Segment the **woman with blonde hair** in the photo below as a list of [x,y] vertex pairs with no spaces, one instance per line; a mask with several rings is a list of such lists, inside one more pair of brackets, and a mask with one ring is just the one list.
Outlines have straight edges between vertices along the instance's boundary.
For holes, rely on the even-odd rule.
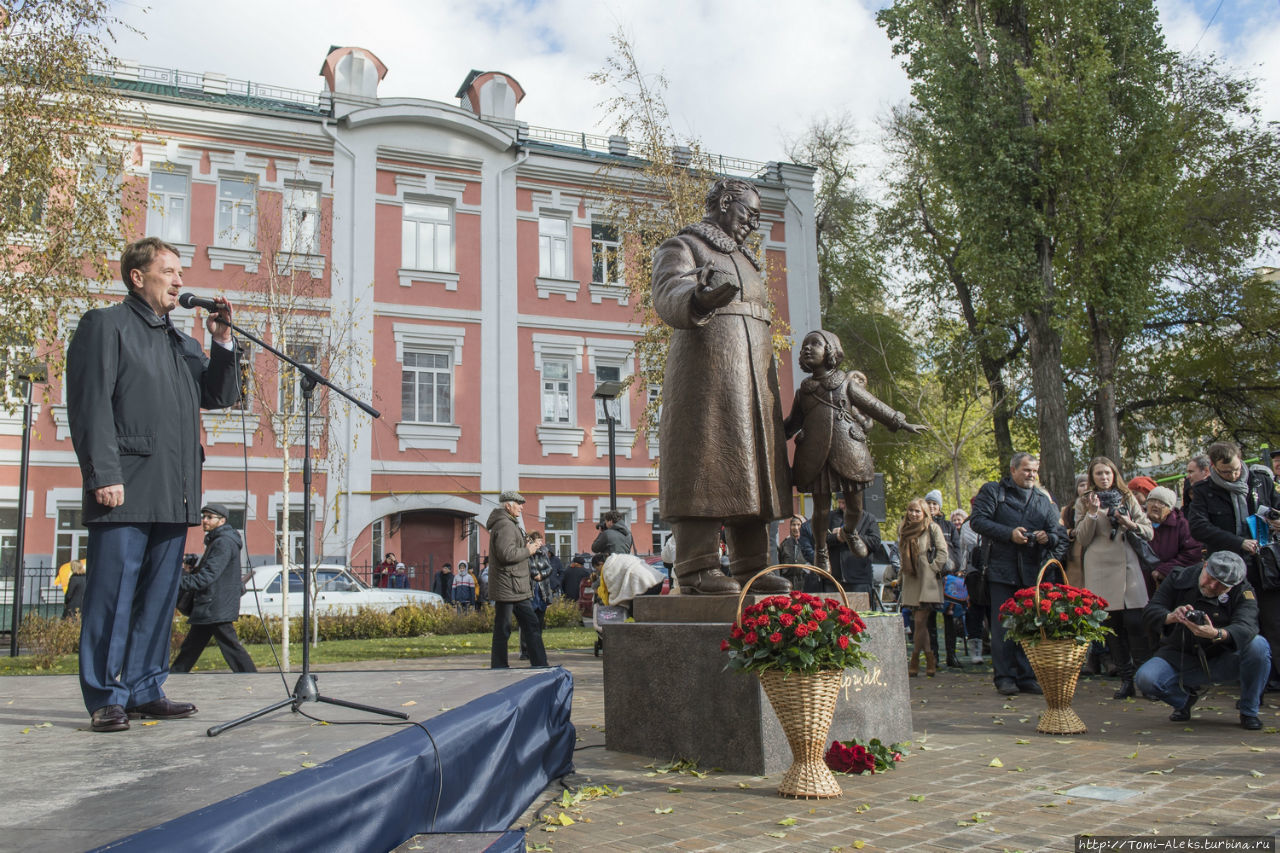
[[1108,625],[1114,632],[1106,641],[1121,679],[1121,687],[1113,694],[1116,699],[1130,698],[1135,694],[1133,679],[1136,669],[1151,655],[1142,622],[1142,611],[1149,599],[1145,580],[1136,553],[1127,540],[1129,533],[1149,542],[1153,536],[1152,525],[1135,496],[1130,492],[1114,462],[1102,456],[1091,459],[1087,471],[1090,488],[1076,502],[1075,540],[1080,549],[1084,586],[1107,601]]
[[912,647],[908,670],[909,677],[918,676],[920,652],[924,653],[926,661],[926,676],[936,676],[937,657],[930,644],[928,626],[934,616],[935,608],[944,601],[944,586],[943,573],[949,557],[946,540],[939,526],[931,520],[923,500],[915,499],[910,502],[898,530],[898,546],[901,558],[901,581],[900,602],[903,607],[910,607],[913,614]]

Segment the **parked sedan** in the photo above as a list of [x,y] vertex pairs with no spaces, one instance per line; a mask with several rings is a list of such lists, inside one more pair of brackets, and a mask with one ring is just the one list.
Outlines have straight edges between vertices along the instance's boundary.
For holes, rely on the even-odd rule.
[[[442,597],[434,592],[408,589],[384,589],[370,587],[351,574],[343,566],[322,564],[315,567],[316,590],[313,605],[318,615],[334,615],[354,612],[362,606],[388,612],[410,605],[436,606],[444,604]],[[263,615],[279,615],[281,607],[282,566],[276,564],[256,567],[241,599],[240,615],[258,615],[260,606]],[[300,568],[295,566],[289,573],[289,611],[291,615],[301,615],[303,606],[302,595],[303,582]]]

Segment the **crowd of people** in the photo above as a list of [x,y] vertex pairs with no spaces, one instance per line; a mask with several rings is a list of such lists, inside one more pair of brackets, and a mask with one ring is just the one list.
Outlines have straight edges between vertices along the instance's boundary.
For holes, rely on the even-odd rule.
[[[1270,456],[1271,467],[1244,464],[1239,446],[1218,441],[1188,462],[1186,480],[1177,491],[1142,475],[1126,480],[1118,466],[1105,456],[1092,459],[1076,481],[1076,500],[1060,508],[1038,483],[1039,463],[1030,453],[1015,453],[1007,475],[980,488],[967,513],[959,508],[944,516],[938,490],[909,503],[897,527],[897,547],[881,542],[873,524],[852,537],[843,522],[844,506],[832,511],[825,539],[833,574],[849,591],[874,593],[873,568],[865,554],[884,553],[890,561],[885,580],[891,579],[912,640],[907,674],[917,676],[922,656],[927,677],[938,672],[937,616],[942,615],[947,666],[958,666],[964,652],[971,663],[983,662],[983,648],[989,644],[995,689],[1005,695],[1042,692],[1023,650],[1007,638],[997,612],[1019,589],[1047,581],[1088,588],[1107,602],[1107,643],[1093,650],[1085,671],[1118,676],[1117,700],[1141,695],[1173,706],[1172,721],[1185,721],[1204,687],[1213,682],[1239,681],[1239,723],[1248,730],[1260,729],[1258,710],[1263,690],[1280,691],[1280,450]],[[791,518],[778,546],[780,564],[814,564],[813,535],[805,518]],[[787,565],[779,571],[797,587],[819,588],[801,569]]]

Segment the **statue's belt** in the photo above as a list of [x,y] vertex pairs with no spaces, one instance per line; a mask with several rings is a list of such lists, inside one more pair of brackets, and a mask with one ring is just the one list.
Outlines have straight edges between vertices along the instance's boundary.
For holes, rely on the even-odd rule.
[[765,306],[754,303],[740,301],[731,303],[716,309],[715,315],[738,315],[751,317],[767,324],[772,323],[769,309]]

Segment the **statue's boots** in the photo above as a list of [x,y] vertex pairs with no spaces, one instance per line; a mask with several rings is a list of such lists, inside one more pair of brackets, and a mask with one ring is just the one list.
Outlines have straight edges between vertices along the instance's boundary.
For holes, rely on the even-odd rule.
[[869,554],[869,549],[866,543],[858,533],[846,526],[842,528],[845,536],[846,542],[849,546],[852,553],[859,558],[864,558]]
[[[767,554],[731,560],[730,569],[733,578],[740,587],[744,587],[758,573],[768,565]],[[751,583],[750,592],[765,595],[789,593],[792,588],[789,582],[775,571],[760,576]]]
[[741,591],[737,581],[720,571],[718,554],[709,556],[686,561],[677,560],[675,567],[680,593],[684,595],[736,595]]

